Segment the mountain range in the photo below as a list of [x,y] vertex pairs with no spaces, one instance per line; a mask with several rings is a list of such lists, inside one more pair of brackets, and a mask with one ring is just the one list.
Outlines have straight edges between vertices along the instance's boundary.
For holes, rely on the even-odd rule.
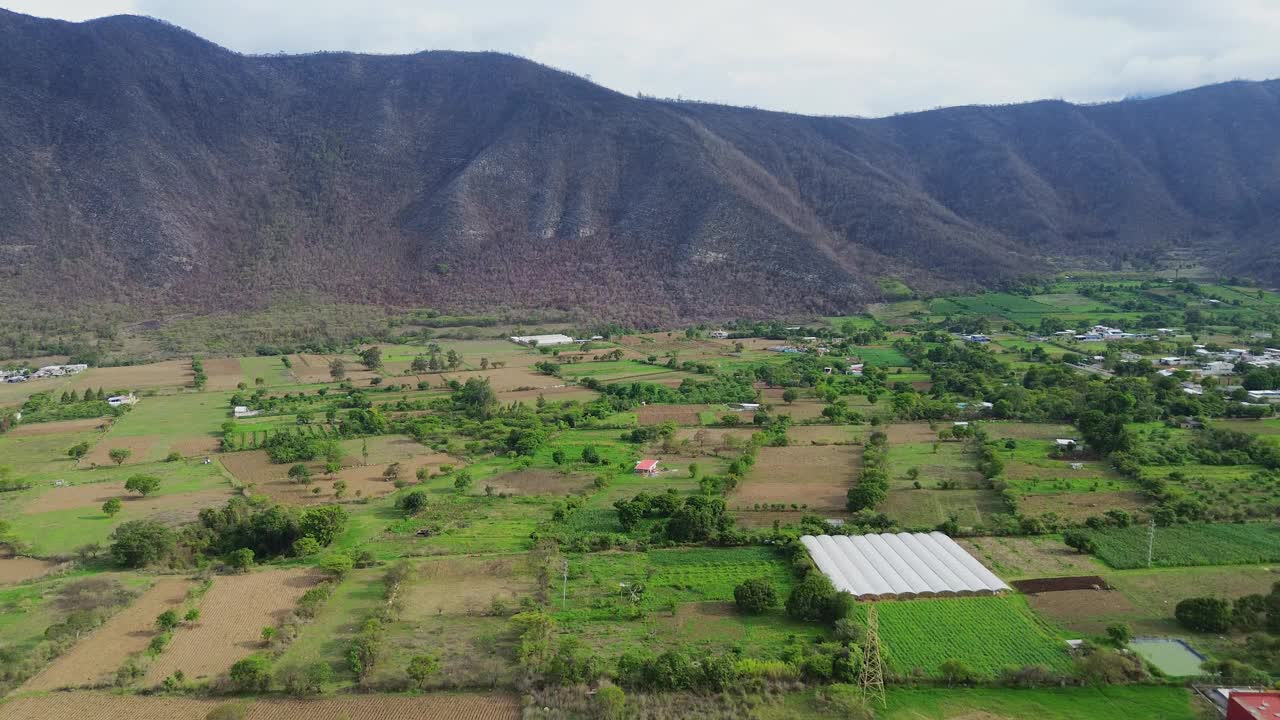
[[876,119],[819,117],[623,95],[561,71],[506,54],[435,51],[394,57],[333,53],[246,57],[160,21],[125,15],[76,24],[0,11],[0,289],[54,305],[99,300],[207,311],[259,307],[288,296],[455,309],[549,307],[638,322],[697,317],[843,312],[881,299],[900,283],[921,294],[1014,284],[1064,268],[1131,268],[1175,259],[1280,285],[1280,81],[1233,82],[1158,97],[1087,106],[1057,101],[952,108]]

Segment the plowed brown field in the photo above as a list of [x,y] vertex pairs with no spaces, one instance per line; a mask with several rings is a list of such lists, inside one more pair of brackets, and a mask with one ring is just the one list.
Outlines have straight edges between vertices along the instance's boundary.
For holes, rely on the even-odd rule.
[[239,576],[218,576],[200,602],[201,618],[194,627],[177,629],[169,647],[152,663],[142,681],[143,686],[155,686],[179,668],[191,679],[209,679],[226,672],[233,663],[261,648],[261,631],[263,627],[277,625],[287,617],[300,596],[317,582],[317,577],[309,569],[259,571]]
[[24,690],[46,691],[58,689],[100,685],[112,681],[115,672],[131,654],[145,650],[156,631],[155,618],[165,610],[181,605],[192,582],[186,579],[166,578],[160,580],[130,606],[110,618],[107,622],[44,670],[26,683]]
[[[372,696],[310,700],[266,700],[250,701],[245,704],[245,720],[491,720],[517,720],[520,716],[518,699],[512,695],[434,693],[420,697]],[[17,698],[0,706],[0,715],[7,720],[47,720],[51,718],[92,718],[96,720],[202,720],[224,701],[160,696],[127,696],[93,692],[79,692]]]
[[8,432],[9,436],[14,437],[39,436],[56,434],[73,433],[102,429],[108,425],[109,420],[104,418],[89,418],[84,419],[48,422],[19,425]]

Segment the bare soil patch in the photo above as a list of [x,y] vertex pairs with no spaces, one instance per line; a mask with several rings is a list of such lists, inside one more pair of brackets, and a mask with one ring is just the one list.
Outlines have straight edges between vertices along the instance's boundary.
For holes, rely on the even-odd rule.
[[244,372],[239,358],[221,358],[219,359],[207,359],[203,361],[204,366],[207,377],[206,390],[219,391],[235,390],[240,382],[244,381]]
[[741,511],[732,513],[739,526],[751,529],[763,529],[772,527],[775,520],[782,526],[798,523],[805,514],[818,514],[825,519],[848,519],[848,514],[844,512],[831,510],[826,512],[806,511]]
[[217,577],[200,602],[201,617],[194,627],[180,629],[175,632],[169,648],[152,663],[142,681],[145,686],[156,685],[180,668],[192,680],[212,678],[226,672],[233,663],[261,648],[261,631],[263,627],[277,625],[286,619],[300,596],[320,579],[309,569],[258,571],[243,575]]
[[118,390],[135,390],[159,388],[176,388],[189,385],[193,382],[194,374],[191,369],[190,360],[171,360],[152,364],[118,367],[93,368],[77,376],[70,384],[70,389],[81,390],[88,388],[102,388],[109,393]]
[[690,443],[691,447],[701,452],[718,452],[742,447],[756,430],[747,428],[682,428],[677,430],[675,436],[678,441]]
[[9,437],[28,437],[67,434],[106,429],[110,425],[110,420],[105,418],[90,418],[84,419],[25,424],[21,424],[9,431]]
[[171,444],[171,450],[179,453],[184,457],[199,457],[212,455],[220,449],[220,441],[213,437],[188,438]]
[[1100,633],[1110,623],[1140,614],[1140,610],[1135,606],[1121,592],[1102,590],[1082,589],[1043,593],[1029,596],[1028,601],[1032,608],[1049,620],[1079,632]]
[[779,503],[805,505],[814,510],[845,510],[846,495],[861,464],[861,455],[857,448],[845,446],[762,447],[753,468],[730,497],[730,505],[737,510],[751,509],[757,503],[763,505]]
[[1051,440],[1058,438],[1075,438],[1078,431],[1068,425],[1037,423],[1024,423],[988,422],[983,424],[984,428],[992,438],[1008,439]]
[[[518,720],[520,713],[518,697],[496,693],[478,694],[433,693],[414,697],[385,695],[307,700],[247,700],[245,720],[409,720],[446,718],[450,720]],[[204,720],[210,711],[229,701],[158,695],[154,696],[116,695],[97,692],[80,692],[16,698],[2,706],[6,720],[46,720],[50,718],[88,717],[103,720]]]
[[564,474],[553,470],[539,469],[525,469],[500,475],[485,481],[483,485],[492,486],[495,493],[523,495],[566,495],[574,493],[591,484],[592,480],[591,476],[580,474]]
[[121,448],[128,449],[131,453],[123,464],[128,465],[146,462],[150,448],[159,441],[155,436],[143,435],[137,436],[114,438],[104,438],[94,445],[90,452],[78,462],[78,467],[92,467],[100,465],[114,465],[108,453],[113,449]]
[[299,505],[331,503],[336,499],[334,485],[340,479],[348,484],[342,500],[353,500],[360,497],[378,497],[395,492],[394,479],[389,479],[383,474],[394,463],[399,463],[398,478],[415,483],[418,469],[425,467],[433,474],[444,465],[462,466],[460,462],[446,454],[429,452],[409,456],[402,453],[404,449],[424,450],[422,446],[410,440],[403,450],[397,451],[396,438],[377,438],[384,441],[378,445],[370,443],[370,459],[400,458],[361,466],[360,454],[348,455],[343,462],[344,467],[332,477],[324,473],[323,463],[315,461],[304,464],[313,472],[313,482],[308,485],[293,482],[287,474],[291,465],[271,463],[265,451],[250,451],[222,454],[218,459],[237,480],[246,485],[253,485],[252,493],[264,495],[277,502]]
[[157,631],[154,618],[166,610],[181,605],[193,583],[186,579],[166,578],[160,580],[131,605],[110,618],[107,622],[44,670],[26,683],[24,690],[42,691],[108,684],[114,679],[115,670],[123,664],[131,654],[145,650]]
[[1033,493],[1020,496],[1017,501],[1018,510],[1024,515],[1035,516],[1048,512],[1054,512],[1064,518],[1074,521],[1080,521],[1113,509],[1123,509],[1131,512],[1145,507],[1148,503],[1137,491],[1117,491],[1115,492],[1069,492],[1046,494]]
[[498,558],[454,558],[426,561],[419,566],[418,580],[411,587],[404,600],[404,618],[410,620],[441,614],[464,614],[477,615],[487,613],[496,599],[510,607],[515,606],[521,596],[531,593],[535,585],[523,568],[524,556],[509,556]]
[[26,557],[6,557],[0,557],[0,586],[19,583],[29,579],[40,577],[57,567],[59,563]]
[[[646,405],[637,410],[638,423],[642,425],[652,425],[672,421],[681,425],[700,425],[700,412],[712,409],[707,405]],[[745,416],[754,413],[736,413],[743,416],[742,422],[750,422],[750,418]]]
[[540,395],[549,403],[556,403],[570,401],[588,402],[596,398],[598,394],[594,391],[581,387],[564,385],[564,386],[530,390],[515,390],[496,393],[499,401],[504,404],[516,402],[523,402],[527,404],[535,404]]
[[[329,371],[330,362],[337,356],[328,356],[303,353],[290,356],[291,372],[300,383],[320,383],[335,382]],[[355,382],[368,381],[379,374],[369,370],[359,362],[344,358],[339,358],[343,362],[346,374],[344,379]]]
[[1017,580],[1009,583],[1021,592],[1028,594],[1082,590],[1103,590],[1110,589],[1109,585],[1102,577],[1094,575],[1074,576]]

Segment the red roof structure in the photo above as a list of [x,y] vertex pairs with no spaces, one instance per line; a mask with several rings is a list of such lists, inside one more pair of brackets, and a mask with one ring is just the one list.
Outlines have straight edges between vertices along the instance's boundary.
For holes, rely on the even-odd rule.
[[658,466],[658,460],[643,460],[635,464],[635,471],[642,473],[656,473]]
[[1229,696],[1227,709],[1226,720],[1280,720],[1280,692],[1262,692],[1232,691]]

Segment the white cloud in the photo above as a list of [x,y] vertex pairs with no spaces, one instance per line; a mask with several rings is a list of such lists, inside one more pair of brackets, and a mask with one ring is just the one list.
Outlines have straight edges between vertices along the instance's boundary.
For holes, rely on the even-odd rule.
[[0,0],[9,9],[71,20],[125,11],[161,17],[235,50],[254,53],[329,50],[394,53],[426,49],[501,50],[583,74],[622,92],[685,97],[809,113],[878,115],[953,104],[1015,102],[1051,97],[1090,102],[1242,78],[1262,79],[1280,75],[1280,4],[1269,0],[987,0],[951,1],[815,0],[799,3],[753,0],[652,0],[646,4],[581,0],[471,0],[465,4],[435,0],[222,0],[213,4],[191,0]]

